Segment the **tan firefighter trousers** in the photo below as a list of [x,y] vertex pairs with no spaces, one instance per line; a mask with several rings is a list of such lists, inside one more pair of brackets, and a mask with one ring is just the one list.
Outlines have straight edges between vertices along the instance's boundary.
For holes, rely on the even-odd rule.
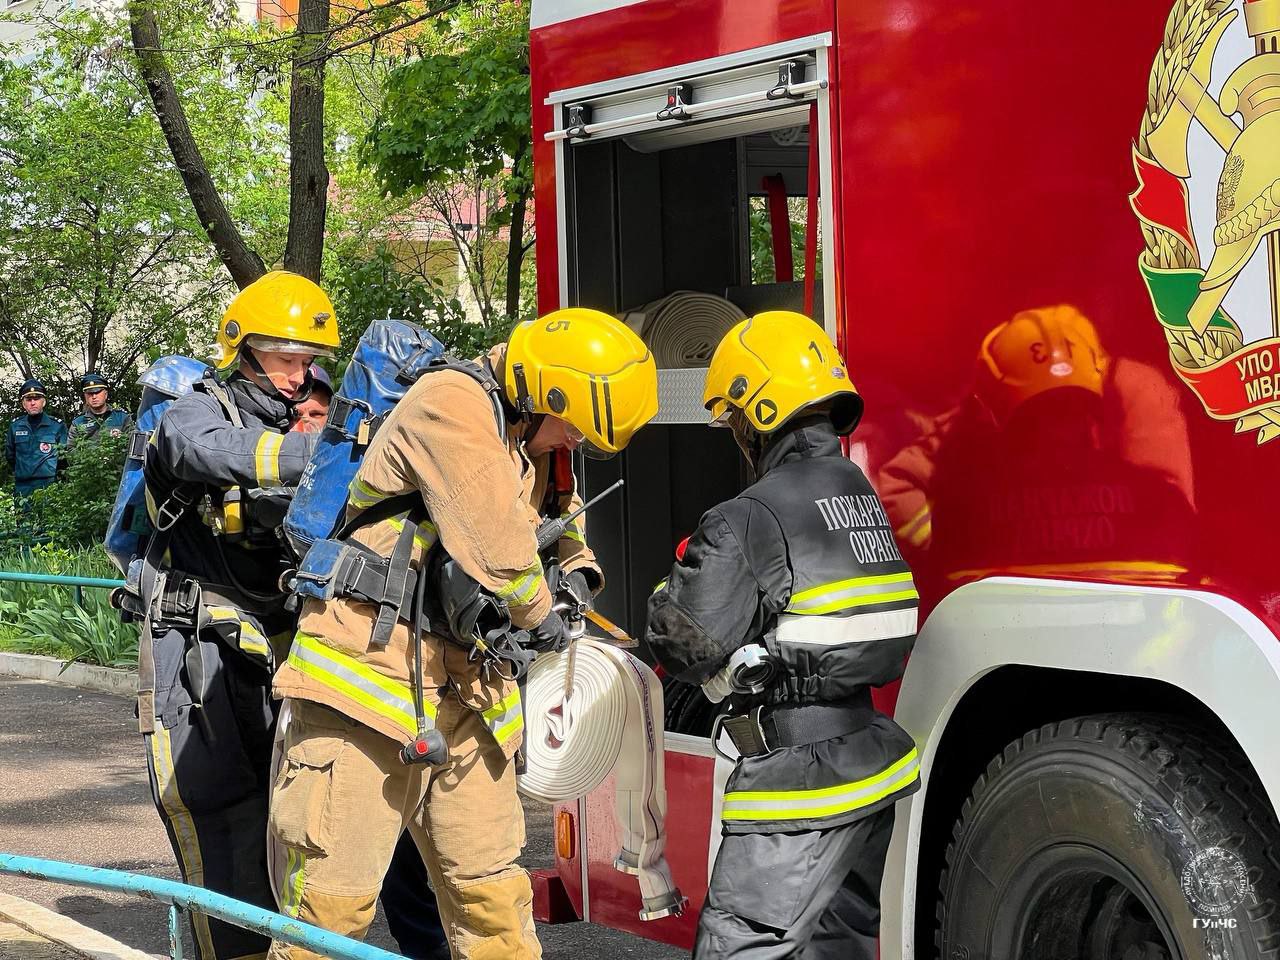
[[[399,760],[400,744],[311,701],[290,699],[281,761],[272,792],[268,836],[275,893],[281,912],[337,933],[363,938],[373,918],[377,896],[401,832],[407,827],[422,854],[438,899],[442,922],[455,960],[541,960],[533,919],[529,875],[515,862],[525,842],[524,814],[517,795],[514,763],[506,759],[479,716],[448,692],[439,705],[436,722],[449,747],[449,759],[438,767],[408,766]],[[317,955],[277,941],[270,949],[271,960],[299,960]]]

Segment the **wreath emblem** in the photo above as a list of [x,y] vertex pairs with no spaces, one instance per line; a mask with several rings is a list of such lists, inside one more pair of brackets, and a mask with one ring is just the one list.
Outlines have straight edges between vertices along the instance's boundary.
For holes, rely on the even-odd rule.
[[[1259,444],[1280,438],[1280,52],[1280,0],[1176,0],[1151,71],[1147,107],[1132,153],[1138,185],[1130,200],[1146,241],[1138,265],[1169,348],[1171,365],[1212,418],[1234,422],[1236,433],[1254,433]],[[1244,330],[1227,311],[1228,303],[1244,324]],[[1207,192],[1216,173],[1216,193]]]

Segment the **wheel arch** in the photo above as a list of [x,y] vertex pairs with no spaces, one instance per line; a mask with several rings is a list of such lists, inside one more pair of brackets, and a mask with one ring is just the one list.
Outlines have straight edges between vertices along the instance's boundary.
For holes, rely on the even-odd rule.
[[942,858],[956,816],[976,777],[995,753],[1028,729],[1076,715],[1122,710],[1173,714],[1213,728],[1242,750],[1275,809],[1280,808],[1280,752],[1266,750],[1266,718],[1280,691],[1280,642],[1257,617],[1234,601],[1207,592],[1039,580],[1000,578],[967,585],[952,593],[927,619],[904,679],[895,716],[922,748],[923,790],[900,807],[885,872],[881,950],[887,955],[923,960],[932,956],[934,904]]

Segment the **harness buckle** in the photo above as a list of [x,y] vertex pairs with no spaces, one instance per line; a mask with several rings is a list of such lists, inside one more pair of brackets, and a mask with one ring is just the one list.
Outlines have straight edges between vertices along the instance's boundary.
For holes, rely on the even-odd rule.
[[712,743],[717,741],[721,729],[728,734],[735,748],[742,757],[758,756],[771,752],[777,747],[769,744],[761,722],[762,705],[757,705],[744,715],[723,715],[717,718],[716,725],[712,733]]

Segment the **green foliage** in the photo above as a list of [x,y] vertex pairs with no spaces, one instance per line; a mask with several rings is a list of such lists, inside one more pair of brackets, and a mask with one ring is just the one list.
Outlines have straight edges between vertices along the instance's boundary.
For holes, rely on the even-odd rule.
[[[76,381],[87,366],[95,367],[127,393],[141,360],[167,352],[188,352],[193,342],[209,343],[212,319],[228,281],[217,263],[208,256],[206,238],[191,209],[128,56],[121,19],[68,11],[35,55],[0,49],[0,249],[5,250],[5,269],[0,280],[0,345],[21,371],[42,375],[51,393],[69,408],[80,406]],[[215,105],[225,102],[225,80],[208,70],[188,81]],[[238,178],[247,172],[241,165],[223,163],[219,169]]]
[[[137,663],[138,627],[121,623],[118,613],[110,607],[107,590],[85,588],[78,603],[74,588],[54,585],[0,581],[0,648],[107,666],[127,666]],[[86,577],[117,578],[118,573],[100,548],[71,550],[52,546],[35,546],[30,552],[12,551],[0,553],[0,568],[6,571]]]
[[344,265],[331,284],[335,308],[342,320],[344,359],[349,356],[364,329],[375,320],[389,317],[413,322],[431,331],[457,355],[466,358],[474,357],[505,337],[509,326],[503,321],[469,321],[458,298],[447,296],[437,281],[401,271],[391,253],[384,247],[379,247],[368,258]]
[[394,194],[474,173],[487,178],[503,173],[509,160],[514,161],[506,186],[509,199],[528,188],[532,171],[530,144],[531,115],[528,54],[529,4],[505,0],[463,9],[451,17],[435,21],[423,41],[424,56],[393,71],[386,80],[380,113],[365,141],[363,158],[375,168],[383,188]]
[[38,540],[63,546],[92,547],[103,542],[129,444],[129,436],[114,437],[101,435],[74,445],[69,452],[67,466],[57,482],[35,493],[14,510],[11,498],[0,498],[0,539],[29,543]]
[[[757,196],[749,198],[749,231],[752,284],[771,284],[776,282],[776,275],[771,227],[766,197]],[[802,197],[788,197],[789,222],[795,281],[803,280],[805,273],[805,232],[807,217],[807,199]],[[818,257],[815,273],[817,278],[821,279],[821,243],[819,238]]]

